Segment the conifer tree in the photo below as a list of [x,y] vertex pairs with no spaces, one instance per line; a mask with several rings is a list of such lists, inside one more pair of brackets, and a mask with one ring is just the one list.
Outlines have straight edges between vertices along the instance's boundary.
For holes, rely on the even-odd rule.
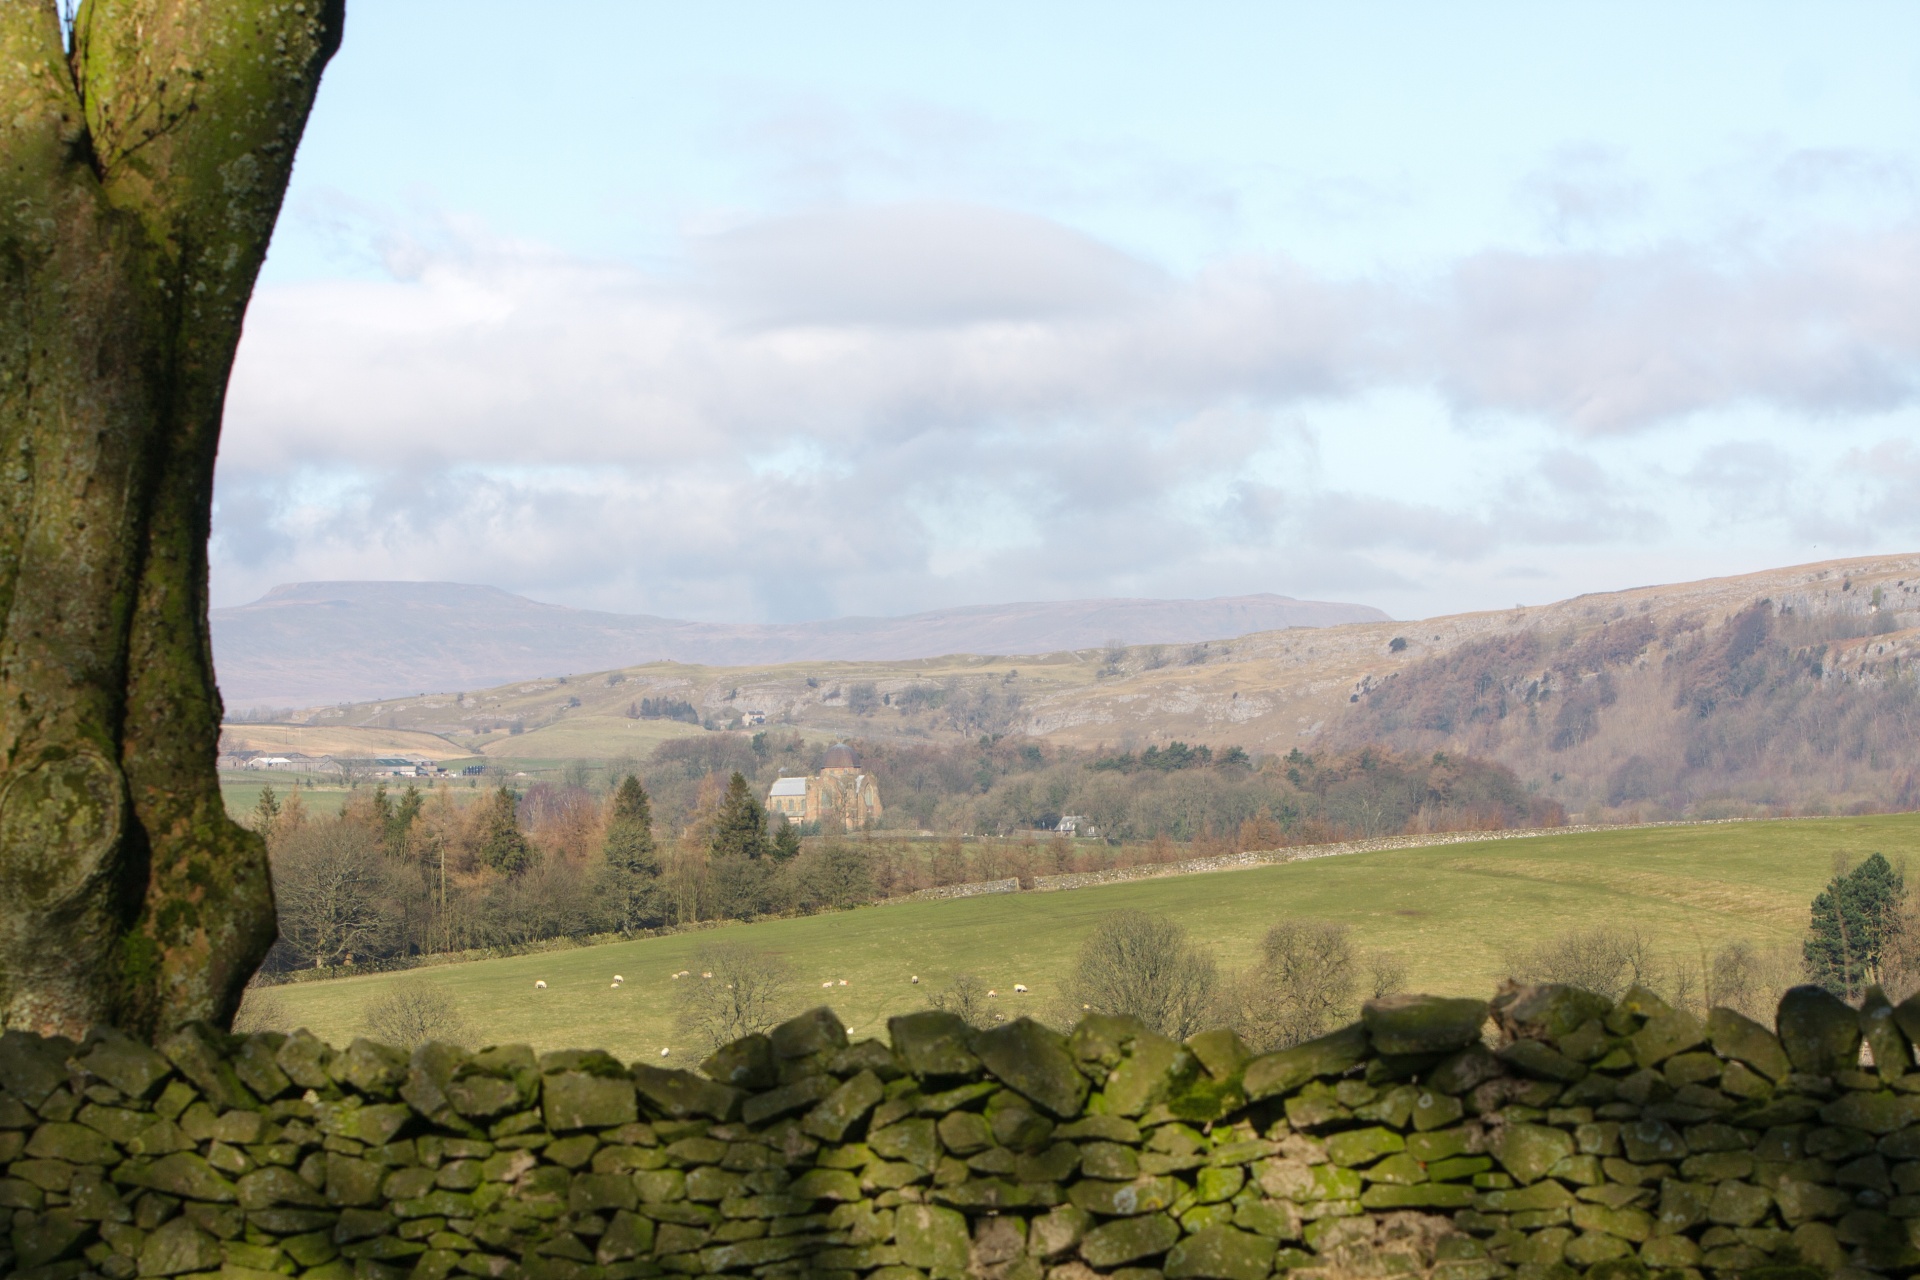
[[401,858],[406,856],[413,825],[423,809],[423,798],[416,786],[409,784],[398,804],[391,807],[385,822],[384,841],[389,857]]
[[650,800],[636,775],[627,774],[616,790],[611,803],[603,849],[605,863],[604,884],[620,927],[627,930],[653,924],[661,918],[659,881],[662,868],[651,825]]
[[774,859],[781,862],[789,862],[801,852],[801,841],[796,826],[790,821],[781,821],[771,842],[771,854]]
[[517,797],[503,784],[488,801],[484,819],[481,855],[488,865],[510,876],[520,874],[531,866],[534,859],[531,845],[519,827],[517,811]]
[[270,839],[274,825],[281,812],[281,805],[271,785],[265,785],[254,809],[254,830],[265,839]]
[[1808,979],[1849,1000],[1857,999],[1868,985],[1879,980],[1882,954],[1897,928],[1905,891],[1902,875],[1877,851],[1849,873],[1837,874],[1812,903],[1809,933],[1802,950]]
[[755,798],[743,774],[737,771],[732,774],[717,817],[710,849],[715,858],[738,857],[756,861],[767,852],[764,812]]

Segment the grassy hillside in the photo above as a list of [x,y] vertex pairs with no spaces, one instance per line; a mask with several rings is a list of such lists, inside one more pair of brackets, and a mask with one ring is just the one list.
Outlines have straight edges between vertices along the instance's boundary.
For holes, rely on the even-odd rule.
[[424,758],[438,761],[463,757],[471,753],[435,733],[382,727],[355,728],[326,724],[317,725],[228,723],[222,725],[222,749],[268,752],[296,752],[316,756],[325,755],[354,758],[393,755]]
[[[1920,814],[1586,833],[1400,850],[1058,893],[1011,895],[886,907],[728,928],[724,936],[785,955],[801,978],[797,999],[830,1002],[857,1033],[878,1034],[887,1016],[918,1007],[961,971],[998,988],[1011,1011],[1045,1012],[1082,937],[1108,911],[1133,908],[1170,913],[1211,946],[1226,969],[1241,965],[1272,921],[1290,915],[1348,922],[1364,947],[1394,950],[1407,961],[1411,988],[1442,993],[1485,993],[1502,975],[1509,952],[1595,925],[1640,930],[1665,952],[1693,956],[1736,938],[1767,945],[1793,944],[1805,926],[1809,901],[1831,874],[1834,854],[1901,856],[1920,845]],[[654,1057],[663,1045],[689,1056],[672,1034],[672,978],[714,934],[690,934],[390,975],[293,985],[275,990],[293,1021],[339,1044],[357,1034],[366,1005],[394,982],[431,980],[454,991],[468,1020],[488,1042],[527,1041],[541,1048],[599,1045],[626,1057]],[[623,989],[609,989],[615,972],[629,980]],[[1010,992],[1016,981],[1032,988],[1024,998]]]

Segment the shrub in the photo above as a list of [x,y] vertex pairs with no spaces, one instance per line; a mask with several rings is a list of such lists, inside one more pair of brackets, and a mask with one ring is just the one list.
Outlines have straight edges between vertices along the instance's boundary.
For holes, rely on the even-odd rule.
[[440,985],[417,979],[395,983],[386,993],[368,1006],[364,1016],[364,1030],[374,1039],[408,1050],[432,1040],[466,1047],[473,1038],[459,1011],[457,1000],[450,991]]
[[1204,1028],[1210,1019],[1218,987],[1217,969],[1211,956],[1190,941],[1184,928],[1169,917],[1128,910],[1109,914],[1084,942],[1065,986],[1064,1022],[1075,1022],[1083,1012],[1132,1015],[1160,1034],[1181,1040]]
[[1615,998],[1633,984],[1653,988],[1662,984],[1660,966],[1647,939],[1634,930],[1617,931],[1598,930],[1565,934],[1528,952],[1508,956],[1508,966],[1514,978],[1523,982],[1568,984]]
[[986,1027],[1005,1019],[989,1004],[986,984],[971,974],[963,973],[956,976],[947,988],[933,996],[931,1002],[933,1007],[954,1014],[973,1027]]
[[738,943],[721,942],[706,945],[695,951],[689,976],[676,984],[676,1031],[707,1052],[750,1034],[767,1031],[791,1014],[795,981],[790,966],[782,957]]
[[[1296,919],[1279,921],[1265,934],[1259,960],[1230,987],[1223,1013],[1225,1019],[1255,1051],[1266,1052],[1308,1040],[1352,1019],[1357,1012],[1362,963],[1347,926],[1331,922]],[[1392,972],[1390,958],[1382,957],[1374,994],[1399,985],[1400,975]]]

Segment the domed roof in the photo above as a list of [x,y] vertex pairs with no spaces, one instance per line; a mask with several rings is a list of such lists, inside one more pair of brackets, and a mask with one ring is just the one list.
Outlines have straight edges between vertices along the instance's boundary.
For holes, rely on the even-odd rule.
[[826,751],[823,768],[855,768],[858,764],[855,754],[850,747],[843,743],[836,743]]

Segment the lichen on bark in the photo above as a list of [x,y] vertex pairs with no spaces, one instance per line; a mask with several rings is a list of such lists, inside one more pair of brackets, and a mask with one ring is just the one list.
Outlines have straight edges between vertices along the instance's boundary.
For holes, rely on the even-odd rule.
[[215,453],[231,361],[322,71],[340,41],[344,0],[86,0],[67,39],[53,0],[0,0],[0,1025],[72,1035],[102,1022],[152,1035],[194,1018],[226,1023],[275,930],[263,845],[224,814],[214,764],[220,714],[207,629],[207,547]]

